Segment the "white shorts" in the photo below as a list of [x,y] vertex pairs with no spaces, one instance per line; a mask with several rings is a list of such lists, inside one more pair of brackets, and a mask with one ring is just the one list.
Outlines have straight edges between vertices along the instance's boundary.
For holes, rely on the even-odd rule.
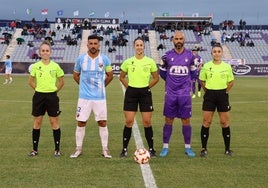
[[5,72],[5,74],[11,74],[12,73],[12,69],[6,69]]
[[89,118],[92,111],[93,111],[95,117],[95,121],[106,120],[107,120],[107,109],[106,100],[94,100],[78,99],[77,109],[76,114],[76,120],[79,121],[86,122]]

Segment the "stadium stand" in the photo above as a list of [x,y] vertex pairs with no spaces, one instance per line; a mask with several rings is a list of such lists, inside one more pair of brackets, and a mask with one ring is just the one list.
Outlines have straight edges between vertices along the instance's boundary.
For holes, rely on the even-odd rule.
[[[147,27],[149,25],[125,25],[102,27],[103,26],[88,28],[65,28],[63,29],[57,28],[55,24],[51,23],[49,28],[41,28],[42,32],[32,33],[32,28],[27,28],[28,35],[24,33],[24,28],[16,28],[13,30],[8,27],[0,27],[0,54],[2,63],[6,54],[10,54],[13,62],[24,63],[30,64],[34,62],[39,58],[38,53],[38,47],[44,39],[51,40],[53,52],[52,59],[59,63],[68,64],[73,64],[79,54],[87,51],[87,36],[94,33],[102,37],[101,46],[101,52],[105,53],[111,59],[112,63],[121,64],[127,58],[133,55],[133,42],[135,38],[142,37],[146,42],[145,54],[152,57],[158,64],[161,61],[160,57],[168,50],[173,49],[172,37],[175,31],[174,27],[164,28],[158,22],[158,28]],[[268,29],[247,27],[239,30],[235,28],[231,30],[215,29],[205,26],[205,32],[196,31],[193,26],[187,27],[180,26],[186,37],[185,47],[191,49],[196,48],[200,48],[199,53],[205,62],[211,60],[211,46],[213,42],[222,42],[224,49],[224,59],[245,59],[246,64],[268,64]],[[239,34],[243,36],[244,42],[244,47],[238,39],[234,40],[230,38]],[[254,42],[254,47],[246,44],[250,42]],[[22,38],[22,41],[19,45],[18,38]],[[6,40],[6,35],[9,35],[9,41]],[[223,42],[222,34],[226,35]]]

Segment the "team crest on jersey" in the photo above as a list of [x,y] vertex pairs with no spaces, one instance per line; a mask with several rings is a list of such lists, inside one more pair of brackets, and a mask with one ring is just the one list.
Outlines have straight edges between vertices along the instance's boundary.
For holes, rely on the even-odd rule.
[[148,72],[149,68],[148,67],[144,67],[143,70],[144,72]]
[[101,63],[99,63],[99,67],[102,68],[103,66],[103,64]]

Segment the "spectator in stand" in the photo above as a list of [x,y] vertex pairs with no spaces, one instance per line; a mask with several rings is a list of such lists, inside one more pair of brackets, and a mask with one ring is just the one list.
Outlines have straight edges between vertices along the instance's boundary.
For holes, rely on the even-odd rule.
[[217,39],[214,39],[214,37],[211,41],[211,46],[213,46],[217,43]]
[[[226,33],[224,31],[221,36],[221,44],[225,44],[226,38]],[[213,45],[212,44],[212,46],[213,46]]]
[[167,48],[161,43],[160,43],[157,48],[157,50],[161,50],[160,49],[162,50]]
[[10,24],[10,26],[12,30],[13,32],[16,26],[16,22],[14,21],[13,20]]
[[51,37],[56,37],[56,32],[53,30],[51,33]]
[[240,19],[239,24],[239,30],[242,30],[243,26],[243,21],[244,20]]
[[44,23],[44,28],[49,28],[49,25],[48,20],[49,19],[45,18]]
[[110,47],[109,45],[108,52],[111,53],[116,51],[116,48],[114,47]]
[[40,58],[37,53],[35,53],[32,55],[32,59],[36,61],[39,59],[40,59]]
[[110,45],[110,41],[108,40],[105,41],[105,46],[109,46]]
[[240,41],[240,47],[244,47],[245,45],[245,39],[242,39],[241,43]]
[[32,23],[31,28],[34,28],[36,23],[36,22],[35,18],[32,18],[31,23],[31,25]]
[[245,30],[246,28],[246,21],[243,21],[242,24],[242,29]]
[[236,41],[238,37],[238,33],[236,32],[234,32],[231,37],[230,41],[232,42]]
[[160,37],[160,41],[161,39],[164,40],[169,39],[169,37],[165,34],[161,34]]
[[28,41],[27,46],[31,48],[34,47],[33,41]]
[[246,46],[250,47],[254,47],[255,45],[253,41],[254,40],[250,40],[249,42],[248,40]]
[[250,39],[250,37],[249,32],[246,32],[245,35],[245,39]]

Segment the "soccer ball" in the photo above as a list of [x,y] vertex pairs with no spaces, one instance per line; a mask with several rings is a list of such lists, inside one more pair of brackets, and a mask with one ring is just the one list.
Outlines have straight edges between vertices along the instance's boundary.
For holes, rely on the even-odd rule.
[[148,162],[149,162],[150,158],[150,154],[149,151],[144,148],[139,148],[138,150],[137,148],[134,154],[134,159],[136,163],[140,164],[144,164]]

